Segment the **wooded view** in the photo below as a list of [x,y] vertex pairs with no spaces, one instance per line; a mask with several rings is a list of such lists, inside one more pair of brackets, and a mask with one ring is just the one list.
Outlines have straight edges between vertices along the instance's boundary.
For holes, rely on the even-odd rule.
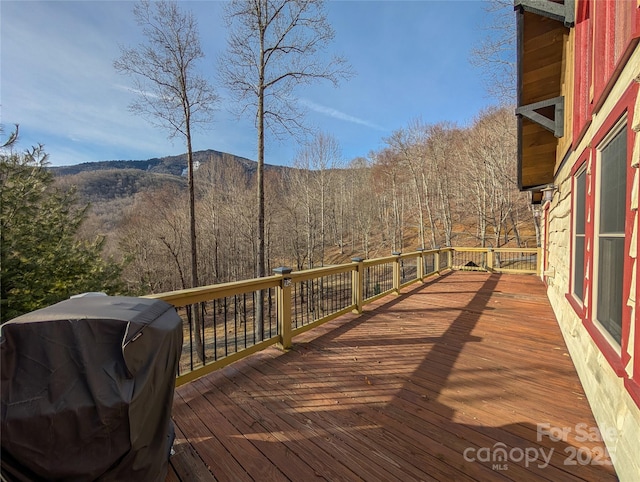
[[[427,125],[414,121],[385,140],[385,148],[345,164],[336,140],[326,134],[319,135],[298,154],[294,168],[271,166],[266,170],[266,249],[269,271],[283,265],[297,270],[349,261],[352,256],[369,258],[439,246],[536,246],[536,224],[527,193],[519,193],[515,180],[515,119],[509,107],[485,111],[467,129],[445,124]],[[123,188],[124,173],[134,176],[136,170],[104,171],[103,179],[121,179],[112,185],[103,181],[104,191],[98,195],[95,180],[93,194],[79,188],[93,202],[81,234],[88,239],[106,235],[105,254],[123,262],[123,279],[129,291],[141,294],[189,287],[189,225],[185,179],[159,173],[154,185],[142,183],[140,191],[122,196],[113,190]],[[211,284],[255,277],[256,229],[255,169],[230,155],[209,155],[195,172],[197,233],[201,284]],[[94,172],[58,177],[60,185],[84,184]],[[148,172],[136,171],[142,180]]]
[[[510,108],[495,108],[482,113],[470,127],[462,128],[447,124],[426,125],[417,120],[385,139],[385,147],[365,157],[343,162],[337,140],[322,133],[299,152],[293,168],[270,166],[265,171],[265,211],[267,272],[283,264],[297,270],[349,261],[354,255],[368,258],[440,246],[537,246],[538,221],[526,193],[519,192],[515,180],[515,119]],[[95,247],[103,245],[102,258],[122,267],[120,291],[135,295],[190,287],[189,213],[186,179],[166,171],[180,172],[176,165],[186,167],[185,155],[166,163],[162,172],[128,168],[127,162],[105,170],[109,163],[102,163],[100,170],[56,169],[55,185],[63,192],[77,191],[75,220],[68,225],[80,241]],[[255,277],[256,231],[255,162],[212,151],[195,153],[200,167],[194,172],[200,283],[204,285]],[[9,163],[16,155],[3,155],[3,219],[7,217],[13,177],[28,168],[41,173],[42,162],[27,156],[18,167]],[[16,233],[3,221],[3,279],[10,264],[7,240]],[[21,237],[22,252],[41,251],[48,246],[35,238]],[[49,239],[57,239],[59,226],[51,226]],[[63,297],[72,293],[70,284],[58,294]],[[45,205],[40,199],[31,208],[34,212]],[[82,213],[85,219],[80,225],[76,213]],[[38,177],[26,176],[30,183]],[[26,214],[22,225],[30,223]]]
[[[345,59],[334,57],[324,66],[315,62],[315,56],[334,36],[324,14],[322,1],[265,0],[233,2],[226,11],[231,30],[223,80],[237,95],[241,111],[256,109],[258,163],[215,151],[191,152],[192,126],[209,121],[217,97],[211,85],[194,70],[195,61],[202,57],[195,19],[172,2],[141,2],[133,11],[148,43],[135,49],[122,48],[122,57],[114,62],[115,69],[130,76],[141,98],[130,107],[186,141],[186,155],[146,161],[120,161],[97,163],[88,169],[74,166],[46,171],[46,158],[41,149],[18,156],[11,147],[12,137],[2,150],[3,285],[3,318],[55,301],[44,295],[8,312],[6,306],[17,293],[12,276],[30,267],[37,271],[31,282],[38,285],[41,274],[26,257],[47,257],[46,244],[15,229],[14,213],[25,211],[16,196],[13,213],[5,199],[23,189],[39,191],[40,197],[27,204],[33,213],[50,201],[64,214],[40,229],[41,239],[56,240],[62,230],[100,271],[109,266],[109,284],[103,289],[130,294],[147,294],[267,275],[280,265],[298,270],[344,262],[355,256],[367,258],[441,246],[538,246],[539,225],[527,194],[519,192],[516,183],[516,122],[512,107],[493,107],[479,113],[471,125],[460,126],[445,122],[429,124],[415,118],[383,140],[383,147],[362,158],[344,160],[339,142],[329,134],[319,132],[303,140],[299,133],[309,133],[289,96],[296,84],[325,79],[335,83],[352,75]],[[264,131],[270,129],[277,135],[287,134],[300,147],[291,167],[264,166]],[[89,288],[87,284],[73,282],[75,267],[55,290],[59,299]],[[20,227],[29,226],[28,215],[22,215]],[[245,70],[258,64],[257,72]]]

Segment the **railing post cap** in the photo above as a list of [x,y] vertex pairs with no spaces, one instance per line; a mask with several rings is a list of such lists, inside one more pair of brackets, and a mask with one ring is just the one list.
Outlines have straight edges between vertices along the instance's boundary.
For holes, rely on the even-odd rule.
[[278,267],[273,269],[273,272],[280,275],[284,275],[289,274],[292,272],[292,268],[286,267]]
[[354,257],[350,259],[352,260],[351,261],[355,263],[359,263],[365,260],[363,259],[365,258],[359,257]]

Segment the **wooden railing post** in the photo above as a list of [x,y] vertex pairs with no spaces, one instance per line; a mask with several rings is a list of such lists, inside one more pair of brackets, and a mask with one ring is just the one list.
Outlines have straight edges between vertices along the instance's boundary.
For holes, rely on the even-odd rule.
[[440,273],[440,258],[441,250],[439,247],[438,249],[434,254],[434,272],[438,274]]
[[538,276],[543,277],[543,250],[542,246],[537,248],[536,259],[537,263],[536,264],[536,271]]
[[400,259],[401,252],[392,252],[392,255],[397,257],[394,261],[393,270],[393,289],[396,294],[400,295],[401,273],[401,268],[400,264],[401,258]]
[[424,253],[423,255],[424,248],[419,248],[416,250],[419,254],[418,253],[417,264],[417,280],[423,283],[423,279],[425,275],[424,262]]
[[493,271],[494,267],[494,252],[492,248],[487,248],[486,259],[487,270],[489,271]]
[[453,254],[454,250],[453,248],[449,248],[447,252],[447,268],[452,269],[453,269]]
[[357,265],[352,273],[352,299],[355,306],[353,313],[361,314],[363,310],[364,290],[364,263],[363,265],[364,258],[359,257],[355,257],[350,260]]
[[286,276],[292,272],[292,269],[287,267],[278,267],[272,271],[281,277],[279,285],[276,288],[276,300],[277,314],[280,336],[280,346],[284,351],[292,347],[292,340],[291,329],[292,325],[291,314],[291,285],[292,283],[291,278]]

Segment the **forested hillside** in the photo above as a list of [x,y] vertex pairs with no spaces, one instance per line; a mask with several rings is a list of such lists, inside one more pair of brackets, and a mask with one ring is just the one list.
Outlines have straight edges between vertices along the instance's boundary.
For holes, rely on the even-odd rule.
[[[69,166],[49,167],[56,178],[56,185],[64,189],[75,188],[80,203],[90,205],[88,217],[84,224],[82,232],[89,236],[107,236],[107,251],[117,253],[118,249],[114,242],[116,237],[113,232],[121,223],[127,211],[133,204],[138,194],[166,190],[180,192],[187,189],[187,180],[184,174],[187,167],[186,154],[146,160],[124,161],[126,160],[91,162]],[[194,152],[194,159],[198,166],[212,164],[207,169],[220,170],[233,166],[242,171],[250,179],[256,171],[256,162],[230,154],[212,150]],[[269,166],[270,169],[281,170],[286,168]]]
[[[345,106],[345,111],[305,101],[306,86],[327,82],[336,86],[356,75],[348,59],[331,50],[335,34],[322,0],[299,2],[264,2],[265,9],[247,9],[241,1],[225,4],[227,43],[216,64],[216,85],[211,82],[213,70],[201,68],[205,55],[194,14],[178,2],[134,2],[132,15],[140,29],[131,46],[126,38],[111,67],[124,77],[123,84],[102,74],[91,81],[125,93],[130,110],[181,143],[184,155],[150,159],[106,161],[51,168],[42,144],[23,154],[17,152],[18,125],[0,145],[3,237],[3,306],[13,303],[16,311],[33,309],[99,285],[111,293],[144,294],[269,275],[276,266],[289,266],[296,270],[349,261],[354,256],[369,258],[439,246],[535,246],[538,242],[538,216],[516,184],[516,121],[512,108],[492,108],[478,114],[471,124],[462,126],[445,122],[426,124],[417,118],[398,129],[398,120],[425,111],[403,104],[393,117],[383,108],[375,119],[364,113],[363,106],[383,104],[382,98],[363,94],[361,107]],[[138,123],[117,123],[119,106],[97,107],[100,96],[88,96],[81,101],[65,100],[42,111],[56,113],[55,106],[81,105],[92,115],[84,122],[101,135],[90,149],[80,141],[85,126],[59,133],[53,139],[71,139],[84,152],[119,152],[137,148],[138,131],[127,128]],[[224,124],[235,148],[256,151],[256,161],[213,150],[194,152],[194,133],[211,127],[216,109],[222,108],[242,120],[237,126]],[[320,115],[329,131],[342,128],[345,121],[367,131],[366,141],[350,137],[352,152],[362,152],[376,144],[382,146],[360,158],[344,159],[337,139],[311,126],[310,111]],[[512,72],[513,28],[494,43],[484,43],[472,54],[493,73],[497,64]],[[265,165],[273,138],[293,143],[297,152],[295,159],[278,159],[290,168]],[[422,85],[405,93],[408,100],[447,95],[449,88],[424,90]],[[461,118],[459,106],[429,113],[431,119]],[[380,92],[404,89],[404,78],[391,76]],[[514,84],[500,74],[490,82],[504,83],[508,93],[494,98],[503,103]],[[95,121],[123,130],[104,136]],[[371,144],[372,132],[385,132],[384,137]],[[20,198],[33,187],[32,203]],[[103,55],[91,52],[91,60],[104,61]],[[347,113],[362,109],[362,118]],[[421,72],[428,80],[431,67]],[[262,15],[273,8],[266,22]]]
[[[342,161],[339,146],[331,136],[319,135],[299,152],[293,168],[270,166],[265,172],[266,198],[266,244],[269,269],[284,264],[299,269],[346,261],[354,256],[375,257],[401,251],[449,245],[536,246],[536,227],[527,194],[517,191],[515,171],[516,153],[515,119],[510,108],[485,111],[472,125],[464,128],[448,124],[426,125],[416,120],[385,139],[386,146],[364,158]],[[184,155],[162,160],[138,161],[139,169],[124,161],[119,169],[107,169],[108,163],[100,163],[97,171],[82,170],[70,176],[69,170],[58,168],[58,184],[76,185],[82,201],[92,202],[82,236],[107,236],[106,254],[124,261],[124,280],[131,292],[148,293],[181,288],[189,286],[189,241],[188,194],[185,181],[178,172],[184,163]],[[199,168],[195,171],[198,259],[201,282],[205,284],[255,277],[256,223],[255,163],[230,155],[204,151],[197,153]]]

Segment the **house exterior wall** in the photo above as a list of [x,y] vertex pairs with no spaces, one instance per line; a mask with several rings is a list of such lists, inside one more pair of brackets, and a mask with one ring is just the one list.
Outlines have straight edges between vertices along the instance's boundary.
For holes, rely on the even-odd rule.
[[[640,47],[636,46],[596,112],[590,115],[591,122],[567,152],[558,152],[559,161],[554,183],[559,188],[552,201],[545,209],[547,231],[543,236],[548,250],[547,270],[544,277],[548,287],[548,295],[569,350],[619,477],[623,481],[640,481],[640,373],[639,314],[637,308],[639,263],[637,259],[638,243],[638,161],[640,154],[640,134],[634,135],[640,128],[640,97],[638,85],[640,81]],[[610,346],[597,332],[593,322],[593,228],[596,161],[596,147],[603,133],[612,127],[626,112],[628,142],[633,148],[627,176],[628,193],[627,204],[624,282],[625,309],[621,347]],[[574,176],[577,171],[587,167],[587,247],[585,251],[585,285],[584,305],[572,297]],[[573,122],[569,111],[564,122]]]

